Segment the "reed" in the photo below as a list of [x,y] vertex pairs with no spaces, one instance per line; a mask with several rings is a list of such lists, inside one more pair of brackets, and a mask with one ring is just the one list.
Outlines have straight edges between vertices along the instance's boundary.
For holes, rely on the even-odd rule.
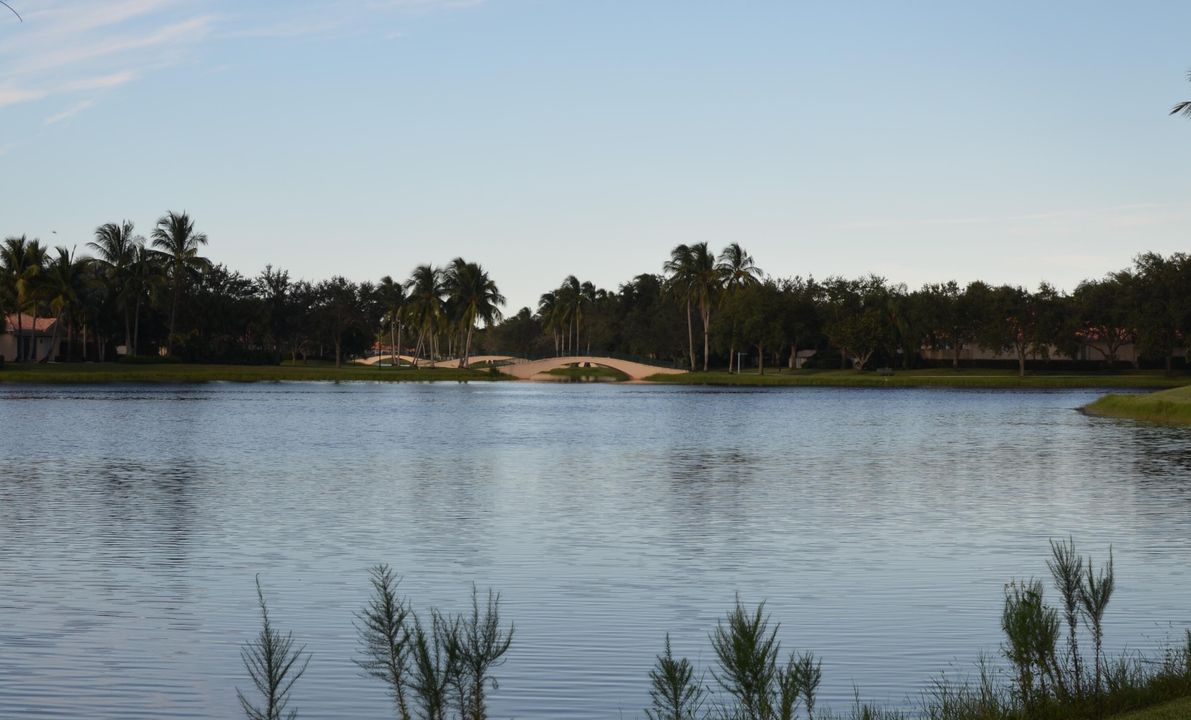
[[669,634],[666,633],[664,653],[656,657],[655,667],[649,671],[651,707],[644,710],[648,720],[698,720],[704,716],[707,693],[702,681],[695,678],[693,666],[686,657],[677,659],[673,656]]
[[370,570],[372,595],[366,608],[356,615],[356,628],[364,658],[355,660],[356,664],[366,675],[377,679],[386,684],[393,699],[399,720],[410,720],[411,716],[407,698],[407,688],[411,650],[411,638],[408,623],[410,611],[407,601],[397,593],[399,580],[388,565],[380,564]]
[[242,661],[255,689],[263,697],[259,704],[254,704],[238,687],[236,693],[241,706],[249,720],[292,720],[297,717],[297,710],[287,710],[293,686],[306,671],[311,657],[304,647],[295,648],[292,632],[283,634],[272,625],[267,605],[258,576],[256,580],[257,597],[262,619],[262,627],[256,639],[246,643],[241,652]]

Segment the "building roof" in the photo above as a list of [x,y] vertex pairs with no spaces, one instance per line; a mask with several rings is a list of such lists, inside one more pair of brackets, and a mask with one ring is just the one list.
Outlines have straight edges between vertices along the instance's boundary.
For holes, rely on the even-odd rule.
[[[24,333],[31,333],[31,332],[47,334],[51,332],[56,321],[56,318],[37,317],[35,321],[33,316],[21,312],[19,315],[20,320],[19,325]],[[8,332],[15,334],[18,329],[18,313],[10,313],[5,316],[6,327]]]

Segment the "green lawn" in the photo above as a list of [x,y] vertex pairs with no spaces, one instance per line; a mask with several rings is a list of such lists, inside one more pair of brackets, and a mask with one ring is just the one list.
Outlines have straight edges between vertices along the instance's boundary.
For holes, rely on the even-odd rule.
[[1160,389],[1191,385],[1191,374],[1167,375],[1161,371],[1130,371],[1115,373],[1029,373],[1022,379],[1014,370],[976,369],[939,369],[896,371],[892,376],[884,377],[872,371],[836,370],[773,370],[760,375],[751,369],[739,374],[722,371],[700,372],[677,375],[657,375],[647,378],[652,381],[676,384],[740,386],[823,386],[846,387],[949,387],[972,388],[1145,388]]
[[1087,413],[1099,416],[1123,418],[1170,424],[1191,425],[1191,386],[1176,388],[1143,395],[1106,395],[1084,408]]
[[625,381],[629,379],[628,375],[616,369],[594,365],[590,367],[582,367],[572,366],[550,370],[546,374],[567,378],[590,380]]
[[0,383],[109,383],[113,382],[186,383],[222,381],[243,382],[306,381],[372,381],[377,382],[422,381],[507,380],[510,376],[475,370],[439,368],[402,369],[368,367],[348,365],[337,369],[331,364],[275,366],[254,366],[170,363],[146,364],[100,363],[71,363],[38,365],[9,363],[0,373]]
[[1191,697],[1161,705],[1145,710],[1136,711],[1125,714],[1115,716],[1110,720],[1188,720],[1191,716]]

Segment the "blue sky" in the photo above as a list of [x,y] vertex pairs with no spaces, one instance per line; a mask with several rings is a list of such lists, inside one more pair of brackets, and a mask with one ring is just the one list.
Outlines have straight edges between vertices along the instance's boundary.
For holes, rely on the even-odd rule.
[[1191,96],[1191,4],[1184,2],[742,2],[690,0],[394,0],[246,2],[215,0],[10,0],[26,21],[0,16],[0,235],[28,233],[54,244],[83,245],[98,224],[128,217],[146,234],[165,209],[188,210],[211,239],[209,256],[249,275],[270,263],[312,280],[339,273],[356,280],[406,276],[415,264],[464,256],[488,267],[516,310],[571,273],[610,288],[640,272],[659,270],[671,247],[681,242],[742,243],[774,276],[877,273],[912,286],[944,279],[1074,286],[1079,280],[1124,266],[1137,252],[1191,250],[1191,122],[1166,116],[1171,104]]

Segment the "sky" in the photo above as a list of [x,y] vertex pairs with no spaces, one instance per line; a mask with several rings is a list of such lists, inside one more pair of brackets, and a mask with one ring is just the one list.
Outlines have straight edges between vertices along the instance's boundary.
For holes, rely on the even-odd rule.
[[207,256],[251,276],[269,264],[313,281],[338,273],[356,281],[406,277],[415,265],[464,257],[488,268],[516,312],[571,274],[611,289],[641,272],[658,272],[674,245],[706,241],[715,249],[739,241],[773,277],[877,274],[911,287],[951,279],[1066,288],[1127,265],[1140,251],[1191,251],[1191,121],[1167,115],[1172,104],[1191,97],[1191,2],[814,2],[743,0],[8,0],[25,20],[0,12],[0,236],[25,234],[55,245],[83,247],[99,224],[129,218],[144,235],[166,210],[187,210],[210,239]]

